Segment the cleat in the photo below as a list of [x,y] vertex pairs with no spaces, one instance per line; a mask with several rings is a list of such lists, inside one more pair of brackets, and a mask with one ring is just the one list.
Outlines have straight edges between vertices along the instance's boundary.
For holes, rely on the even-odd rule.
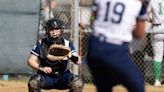
[[154,84],[155,87],[157,87],[161,86],[161,82],[158,80],[156,80]]

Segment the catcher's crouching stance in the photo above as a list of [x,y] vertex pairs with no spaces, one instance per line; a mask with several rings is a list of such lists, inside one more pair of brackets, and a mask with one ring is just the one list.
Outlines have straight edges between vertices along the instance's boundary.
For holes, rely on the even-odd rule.
[[64,27],[64,23],[61,20],[57,19],[51,19],[49,20],[48,20],[45,27],[46,31],[46,37],[36,44],[32,50],[31,49],[31,53],[28,59],[28,65],[34,69],[39,71],[37,73],[31,76],[31,78],[28,83],[29,92],[41,92],[41,89],[69,89],[69,92],[82,92],[84,85],[84,83],[81,78],[77,75],[72,74],[68,68],[68,64],[69,64],[68,60],[70,59],[72,61],[76,64],[80,64],[81,63],[81,59],[80,58],[76,52],[74,47],[72,43],[71,43],[67,40],[62,38],[61,36],[63,32]]

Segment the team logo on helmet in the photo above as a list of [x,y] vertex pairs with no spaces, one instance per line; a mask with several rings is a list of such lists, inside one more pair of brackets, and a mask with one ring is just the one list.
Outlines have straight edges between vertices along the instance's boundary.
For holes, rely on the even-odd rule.
[[56,28],[58,26],[56,21],[53,22],[53,23]]

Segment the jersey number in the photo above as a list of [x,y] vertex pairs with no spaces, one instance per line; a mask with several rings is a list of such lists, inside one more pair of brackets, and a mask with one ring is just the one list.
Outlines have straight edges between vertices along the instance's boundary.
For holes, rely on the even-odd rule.
[[163,11],[164,7],[162,4],[162,2],[159,2],[159,15],[163,15]]
[[125,5],[124,4],[119,2],[115,3],[114,8],[113,6],[112,12],[114,14],[111,14],[115,16],[112,16],[114,17],[110,16],[109,11],[110,8],[112,8],[111,6],[111,2],[107,2],[106,4],[106,8],[104,20],[105,22],[108,21],[112,21],[114,23],[118,24],[122,21],[122,17],[124,13],[125,9]]

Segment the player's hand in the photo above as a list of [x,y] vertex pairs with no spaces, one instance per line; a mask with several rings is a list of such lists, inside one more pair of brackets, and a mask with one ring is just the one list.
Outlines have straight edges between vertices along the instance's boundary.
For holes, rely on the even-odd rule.
[[53,73],[52,72],[52,68],[50,67],[40,67],[39,70],[47,74]]

